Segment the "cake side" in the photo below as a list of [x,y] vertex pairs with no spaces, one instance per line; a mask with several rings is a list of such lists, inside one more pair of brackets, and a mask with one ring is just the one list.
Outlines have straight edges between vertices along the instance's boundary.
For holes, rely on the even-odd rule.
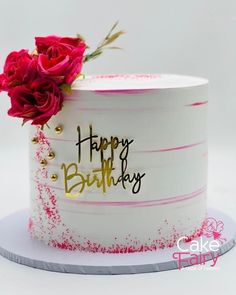
[[31,182],[31,216],[29,226],[32,235],[52,246],[65,249],[96,252],[117,253],[153,250],[173,246],[179,236],[185,236],[189,239],[201,234],[201,228],[206,212],[207,164],[207,135],[206,120],[208,99],[207,94],[207,83],[184,87],[171,87],[159,89],[148,89],[137,92],[129,89],[119,89],[125,91],[113,91],[113,89],[74,90],[72,95],[65,100],[63,110],[49,121],[50,130],[46,126],[43,131],[38,127],[30,127],[30,137],[34,141],[30,148]]

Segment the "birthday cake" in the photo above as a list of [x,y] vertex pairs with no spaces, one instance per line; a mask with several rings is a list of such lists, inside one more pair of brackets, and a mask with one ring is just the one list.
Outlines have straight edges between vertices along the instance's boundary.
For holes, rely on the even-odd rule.
[[33,143],[30,148],[31,200],[31,215],[29,228],[33,236],[52,246],[73,250],[112,253],[120,253],[153,250],[174,246],[179,236],[186,236],[191,239],[201,234],[202,223],[206,214],[207,155],[206,134],[207,81],[203,79],[183,76],[149,74],[151,75],[110,75],[90,76],[74,84],[72,94],[65,97],[63,110],[47,122],[50,127],[43,130],[36,126],[30,127],[30,137]]
[[177,238],[184,237],[187,242],[202,234],[203,223],[206,215],[207,163],[207,80],[195,77],[161,74],[84,75],[81,70],[84,63],[100,56],[105,49],[118,49],[109,45],[124,33],[121,31],[115,32],[117,22],[95,50],[90,53],[85,53],[89,48],[81,36],[71,37],[48,36],[35,38],[35,48],[30,54],[28,50],[13,51],[7,56],[0,80],[0,91],[7,92],[11,105],[7,115],[23,119],[22,125],[30,122],[30,215],[28,227],[32,238],[40,240],[49,245],[60,249],[108,253],[127,253],[158,250],[176,245]]

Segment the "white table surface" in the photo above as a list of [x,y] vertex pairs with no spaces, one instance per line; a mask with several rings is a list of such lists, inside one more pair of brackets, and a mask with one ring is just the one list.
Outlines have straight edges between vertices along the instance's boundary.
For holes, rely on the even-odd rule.
[[[22,294],[26,295],[51,294],[55,295],[66,294],[70,295],[79,294],[108,294],[112,295],[121,294],[169,294],[224,294],[231,295],[236,294],[236,248],[235,248],[219,259],[218,264],[218,268],[210,270],[195,270],[188,268],[181,271],[177,270],[159,273],[153,273],[133,275],[107,276],[100,276],[78,275],[55,273],[34,269],[14,263],[0,256],[0,295],[18,295]],[[1,189],[0,200],[1,204],[0,209],[0,218],[1,218],[17,210],[27,207],[29,203],[28,183],[28,169],[27,148],[15,146],[6,148],[3,145],[0,149],[0,181]],[[223,211],[236,220],[236,174],[235,170],[236,162],[236,151],[229,149],[209,147],[209,171],[208,194],[208,205]]]

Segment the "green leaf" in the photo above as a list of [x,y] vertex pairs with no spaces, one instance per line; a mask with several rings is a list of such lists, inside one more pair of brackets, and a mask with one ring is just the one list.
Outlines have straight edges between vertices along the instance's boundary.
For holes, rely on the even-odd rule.
[[72,91],[71,85],[69,84],[62,84],[60,87],[61,90],[66,93],[70,94]]
[[85,79],[85,74],[81,73],[79,73],[76,77],[75,81],[76,80],[79,79],[77,80],[81,80]]
[[114,46],[109,47],[103,48],[105,49],[118,50],[123,50],[123,48]]
[[119,47],[111,46],[107,47],[107,46],[116,40],[122,35],[126,32],[122,31],[120,31],[113,33],[118,24],[118,20],[112,27],[102,42],[100,42],[96,49],[91,53],[85,55],[83,61],[84,63],[94,59],[101,55],[103,53],[104,49],[122,49]]
[[85,55],[84,59],[84,63],[88,61],[92,60],[96,58],[102,54],[102,50],[97,50],[95,51],[90,54]]
[[85,41],[85,39],[81,34],[77,33],[76,35],[78,39],[79,38],[84,41]]
[[111,34],[117,26],[119,22],[120,21],[116,21],[108,33],[105,38],[105,40],[108,39]]
[[103,46],[107,46],[109,44],[113,42],[122,35],[125,33],[123,31],[119,31],[115,33],[110,36],[107,40],[107,41],[104,42]]
[[23,119],[21,126],[23,127],[28,120],[27,119]]

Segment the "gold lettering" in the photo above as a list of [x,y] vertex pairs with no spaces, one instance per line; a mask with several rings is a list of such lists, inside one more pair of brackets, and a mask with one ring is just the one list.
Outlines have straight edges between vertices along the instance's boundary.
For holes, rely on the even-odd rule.
[[[145,174],[136,173],[130,174],[126,171],[128,166],[128,160],[129,148],[134,140],[124,139],[120,140],[117,136],[112,136],[108,139],[104,137],[99,138],[97,134],[93,134],[93,129],[91,124],[89,127],[89,136],[82,139],[81,136],[81,130],[80,126],[77,127],[78,137],[78,141],[75,146],[78,146],[78,163],[72,163],[68,164],[64,163],[60,166],[64,174],[64,188],[66,197],[73,199],[78,198],[84,191],[88,187],[94,186],[102,190],[103,194],[106,194],[108,187],[115,186],[121,184],[124,189],[127,189],[127,183],[132,184],[132,193],[136,194],[140,191],[141,185],[141,181]],[[92,170],[90,173],[85,174],[80,171],[79,167],[82,157],[82,152],[81,145],[87,142],[89,144],[90,152],[89,161],[93,162],[93,151],[100,153],[100,167]],[[112,173],[115,169],[113,166],[113,162],[115,158],[115,151],[120,147],[121,149],[119,155],[121,174],[115,179]],[[104,152],[107,151],[110,145],[110,156],[106,160]]]

